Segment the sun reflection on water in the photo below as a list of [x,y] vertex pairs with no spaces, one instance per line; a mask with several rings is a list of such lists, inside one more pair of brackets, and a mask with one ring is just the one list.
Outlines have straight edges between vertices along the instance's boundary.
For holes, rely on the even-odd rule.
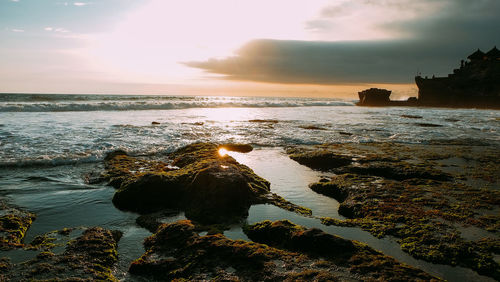
[[219,156],[223,157],[227,155],[228,154],[228,150],[224,148],[220,148],[218,151]]

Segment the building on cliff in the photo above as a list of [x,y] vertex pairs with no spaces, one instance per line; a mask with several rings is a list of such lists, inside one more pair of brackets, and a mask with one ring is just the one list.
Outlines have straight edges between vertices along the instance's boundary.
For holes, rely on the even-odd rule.
[[500,51],[495,47],[485,53],[479,49],[467,57],[468,61],[462,61],[460,68],[453,70],[453,73],[445,77],[424,78],[420,76],[415,76],[415,81],[419,89],[418,96],[418,106],[467,107],[494,108],[500,108]]

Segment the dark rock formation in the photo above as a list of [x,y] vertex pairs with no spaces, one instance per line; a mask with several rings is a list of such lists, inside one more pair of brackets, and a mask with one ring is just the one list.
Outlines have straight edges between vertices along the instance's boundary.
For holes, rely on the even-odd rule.
[[404,118],[416,119],[420,119],[424,118],[422,116],[412,115],[411,115],[404,114],[400,116]]
[[310,130],[327,130],[326,128],[317,126],[315,125],[306,125],[302,126],[299,126],[300,128]]
[[443,125],[438,124],[426,123],[416,123],[416,125],[423,127],[442,127]]
[[[118,188],[113,198],[113,203],[120,209],[135,211],[141,213],[148,213],[166,209],[173,209],[184,210],[187,218],[206,223],[212,223],[237,221],[246,216],[251,205],[261,203],[270,203],[297,212],[310,214],[310,210],[294,205],[271,193],[269,182],[255,174],[250,168],[237,162],[231,157],[227,155],[221,156],[219,150],[222,146],[209,143],[197,143],[183,147],[170,155],[172,160],[171,164],[159,161],[151,161],[143,160],[119,153],[115,153],[106,158],[106,170],[104,177],[108,179],[110,184]],[[224,148],[242,151],[249,151],[249,146],[225,144]]]
[[128,166],[125,174],[126,182],[122,183],[113,198],[113,203],[121,209],[143,212],[149,212],[159,210],[163,208],[181,208],[185,210],[187,217],[202,221],[212,221],[217,222],[233,216],[245,216],[251,204],[262,203],[261,196],[269,193],[269,183],[256,175],[247,167],[238,163],[231,156],[220,156],[218,152],[219,147],[215,144],[199,143],[182,148],[173,154],[173,165],[179,167],[179,169],[165,171],[160,168],[166,166],[156,162],[145,163],[159,169],[155,169],[142,173],[130,175],[134,169],[128,165],[136,163],[136,159],[128,156],[118,155],[120,159],[111,171],[116,169],[121,170],[123,164]]
[[[323,218],[323,224],[343,226],[358,226],[377,237],[392,236],[398,238],[401,249],[414,257],[435,263],[457,265],[470,268],[482,275],[500,279],[500,266],[494,257],[499,253],[500,214],[493,212],[500,208],[500,192],[498,188],[500,169],[500,155],[498,147],[466,140],[446,140],[429,144],[370,143],[360,144],[340,144],[320,145],[308,148],[299,147],[302,152],[329,152],[352,157],[353,164],[329,169],[337,175],[310,185],[317,191],[341,201],[338,212],[349,219],[342,220],[331,218]],[[468,232],[463,226],[473,226],[483,238],[470,239],[466,236]]]
[[384,89],[374,88],[369,88],[371,89],[364,90],[360,92],[358,92],[359,97],[359,101],[358,105],[370,105],[374,106],[379,105],[383,105],[388,104],[390,100],[389,97],[392,91]]
[[389,98],[392,91],[384,89],[375,88],[371,88],[358,92],[359,102],[355,104],[361,106],[417,106],[419,101],[414,97],[409,97],[406,101],[402,100],[398,101],[393,101]]
[[278,120],[272,119],[251,119],[253,120],[249,120],[249,122],[256,123],[274,123],[274,124],[279,122]]
[[18,248],[23,246],[22,242],[26,232],[29,228],[37,215],[17,209],[8,207],[1,203],[0,204],[2,207],[2,216],[0,216],[0,250],[8,250]]
[[403,161],[397,162],[383,162],[373,161],[375,162],[366,163],[361,165],[342,168],[337,171],[340,173],[354,173],[360,175],[365,175],[380,176],[388,179],[403,180],[415,178],[422,179],[430,179],[435,180],[448,181],[452,179],[451,175],[442,171],[426,167],[416,166]]
[[112,270],[118,259],[117,248],[117,243],[121,236],[121,232],[107,230],[100,227],[94,227],[84,231],[83,234],[74,240],[69,241],[64,252],[57,254],[47,251],[40,252],[34,259],[18,264],[9,264],[7,268],[2,270],[0,274],[0,278],[12,281],[37,281],[41,280],[48,281],[116,281],[116,278],[112,274]]
[[327,281],[408,280],[431,280],[435,278],[414,268],[401,264],[363,244],[327,234],[317,229],[306,229],[286,221],[271,222],[267,221],[247,227],[246,232],[252,239],[266,244],[229,239],[220,234],[201,236],[197,234],[195,227],[189,220],[161,225],[157,232],[145,240],[144,245],[147,251],[130,265],[129,272],[134,275],[146,279],[171,280],[175,279],[227,281]]
[[249,238],[254,241],[275,247],[305,254],[314,257],[320,257],[339,266],[348,267],[351,272],[362,275],[364,280],[399,281],[404,281],[437,280],[437,278],[433,277],[422,271],[400,263],[392,258],[388,257],[364,244],[354,241],[347,240],[337,236],[329,234],[315,228],[307,229],[301,226],[296,225],[286,220],[272,222],[270,221],[265,221],[254,224],[245,228],[245,232]]
[[336,184],[329,181],[327,182],[319,182],[310,184],[309,187],[314,191],[320,194],[322,194],[328,196],[337,200],[337,201],[342,202],[347,196],[347,192],[340,186]]
[[500,57],[498,49],[494,48],[485,54],[479,50],[469,56],[467,62],[463,63],[459,69],[456,69],[446,77],[442,77],[424,78],[420,76],[415,77],[415,81],[419,89],[418,100],[418,104],[422,106],[466,107],[465,108],[477,107],[484,108],[500,108]]
[[330,151],[326,150],[304,151],[300,148],[291,148],[286,151],[290,158],[302,164],[314,169],[327,170],[351,164],[352,160],[349,156],[347,156]]
[[227,144],[222,144],[220,147],[229,151],[231,151],[243,153],[247,153],[252,151],[253,149],[252,145],[248,144],[234,143],[225,143]]
[[147,251],[130,265],[129,272],[134,275],[143,277],[147,279],[168,280],[177,279],[227,281],[294,281],[298,279],[321,281],[337,281],[339,276],[348,275],[333,264],[292,252],[280,250],[261,244],[239,240],[231,240],[220,234],[203,236],[199,236],[195,231],[195,226],[189,221],[185,220],[170,224],[163,224],[155,234],[145,240],[144,244]]
[[418,106],[476,108],[487,108],[500,109],[500,51],[495,47],[486,53],[479,50],[468,56],[468,62],[462,61],[461,66],[446,77],[439,77],[425,78],[419,75],[415,77],[416,84],[419,89],[418,98],[411,97],[404,101],[391,101],[389,98],[391,91],[383,89],[371,88],[358,93],[360,101],[356,105],[363,106]]

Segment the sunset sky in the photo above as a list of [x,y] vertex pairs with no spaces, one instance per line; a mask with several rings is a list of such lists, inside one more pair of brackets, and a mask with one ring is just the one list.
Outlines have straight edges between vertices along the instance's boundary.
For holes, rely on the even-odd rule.
[[352,97],[358,91],[371,86],[382,86],[392,89],[402,97],[416,94],[413,78],[417,72],[427,75],[445,75],[458,66],[461,60],[478,48],[487,51],[500,42],[500,1],[496,0],[380,0],[314,0],[255,0],[249,1],[227,0],[186,0],[180,1],[158,0],[100,0],[79,2],[54,0],[0,0],[0,92],[39,93],[87,93],[225,95],[337,96]]

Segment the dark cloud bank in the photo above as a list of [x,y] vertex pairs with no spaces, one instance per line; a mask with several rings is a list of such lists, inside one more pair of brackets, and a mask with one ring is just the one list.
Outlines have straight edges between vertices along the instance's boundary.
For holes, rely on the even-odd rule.
[[[270,40],[254,40],[243,46],[235,56],[224,59],[213,59],[201,62],[187,62],[186,65],[204,70],[210,73],[223,74],[229,79],[279,83],[301,83],[324,84],[347,83],[411,83],[416,73],[421,71],[423,75],[445,75],[460,65],[460,60],[479,48],[485,51],[500,43],[500,1],[494,0],[467,1],[463,0],[427,0],[427,2],[446,1],[448,7],[429,16],[423,16],[416,20],[384,24],[381,28],[408,35],[407,39],[379,41],[362,41],[328,42]],[[323,21],[318,28],[327,27]]]

